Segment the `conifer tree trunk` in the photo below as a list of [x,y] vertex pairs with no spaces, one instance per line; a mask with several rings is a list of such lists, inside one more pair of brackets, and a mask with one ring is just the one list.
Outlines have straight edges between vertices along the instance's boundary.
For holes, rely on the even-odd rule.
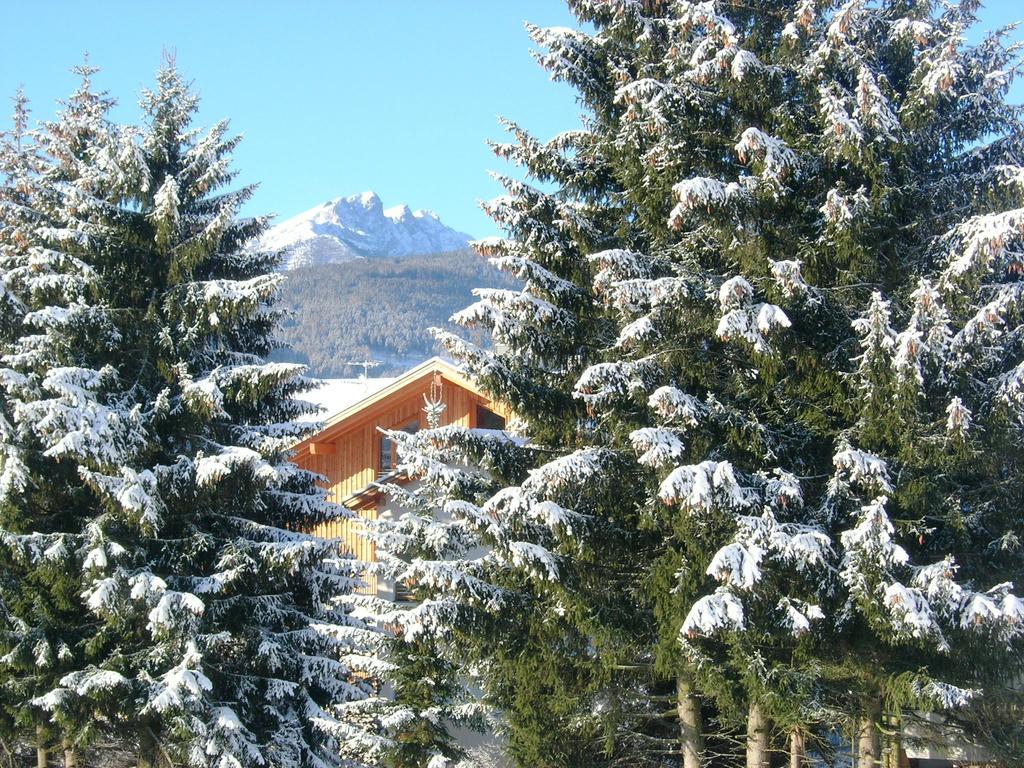
[[879,724],[882,712],[880,699],[876,697],[871,697],[864,700],[858,728],[858,768],[878,768],[881,764],[881,733],[879,729]]
[[677,708],[680,730],[680,746],[683,760],[682,764],[683,768],[701,768],[701,758],[704,748],[703,726],[700,702],[693,693],[691,677],[686,673],[680,673],[677,677]]
[[64,764],[64,768],[78,768],[78,756],[74,746],[69,739],[64,739],[63,744]]
[[804,737],[802,731],[797,728],[790,732],[790,760],[789,762],[790,768],[802,768],[804,760],[805,748]]
[[140,729],[139,736],[139,748],[137,764],[137,768],[158,768],[159,764],[159,754],[155,736],[151,728],[147,725],[143,725]]
[[887,746],[886,759],[887,768],[900,768],[901,764],[902,744],[902,720],[900,712],[891,713],[889,720],[889,724],[891,728],[891,734],[886,737]]
[[36,744],[37,768],[48,768],[49,758],[49,751],[46,732],[44,726],[37,724],[36,731]]
[[769,724],[758,702],[751,702],[748,715],[746,746],[746,768],[769,768],[770,763],[769,744]]

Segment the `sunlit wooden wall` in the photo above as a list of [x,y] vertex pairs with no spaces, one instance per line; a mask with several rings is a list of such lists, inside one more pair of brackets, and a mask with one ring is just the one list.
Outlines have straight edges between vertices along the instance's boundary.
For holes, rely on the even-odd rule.
[[[315,437],[320,453],[302,452],[294,458],[298,465],[324,476],[329,499],[336,503],[343,503],[355,510],[362,519],[372,520],[377,518],[376,500],[352,498],[377,479],[380,470],[379,461],[381,433],[377,429],[401,429],[416,420],[421,428],[426,428],[423,396],[428,393],[434,374],[429,373],[380,400],[369,403],[364,411],[333,428],[329,426],[323,434],[323,441]],[[446,406],[441,423],[475,427],[476,408],[479,403],[508,419],[508,410],[447,379],[441,379],[441,397]],[[358,520],[334,520],[316,526],[312,532],[322,537],[342,539],[348,552],[369,563],[376,560],[375,546],[358,533],[362,526]],[[378,589],[377,577],[367,573],[365,593],[376,594]]]

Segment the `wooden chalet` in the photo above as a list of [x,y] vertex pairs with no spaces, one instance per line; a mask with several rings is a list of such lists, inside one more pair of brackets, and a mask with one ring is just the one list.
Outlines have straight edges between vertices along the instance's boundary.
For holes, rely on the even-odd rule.
[[[298,443],[292,460],[299,466],[324,476],[329,499],[356,511],[362,519],[377,519],[385,502],[378,488],[379,480],[402,481],[397,475],[398,460],[394,444],[382,434],[381,429],[415,431],[427,425],[424,410],[425,396],[440,399],[446,406],[440,417],[440,425],[458,424],[471,428],[503,429],[510,413],[506,407],[490,399],[448,362],[434,357],[406,372],[387,385],[328,417],[320,431]],[[340,538],[358,559],[371,563],[376,559],[375,545],[359,535],[359,521],[335,520],[317,526],[313,532],[326,538]],[[366,592],[395,599],[394,585],[381,583],[374,574],[368,574]]]

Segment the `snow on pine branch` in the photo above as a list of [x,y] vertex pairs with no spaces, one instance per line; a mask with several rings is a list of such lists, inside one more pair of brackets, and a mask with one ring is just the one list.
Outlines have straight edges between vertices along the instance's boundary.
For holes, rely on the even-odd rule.
[[[632,318],[664,306],[673,307],[693,292],[691,280],[682,277],[668,276],[654,277],[654,267],[672,269],[670,264],[660,264],[645,255],[623,249],[608,249],[587,256],[587,260],[598,267],[592,282],[595,293],[603,298],[606,306],[615,308],[624,319]],[[619,339],[629,335],[624,330]]]
[[606,306],[616,309],[621,317],[625,319],[666,307],[671,309],[679,306],[681,301],[695,294],[694,282],[691,278],[666,276],[657,278],[639,278],[615,281],[598,288],[595,281],[595,290],[604,300]]
[[551,303],[524,291],[501,289],[476,288],[472,292],[480,300],[450,317],[454,323],[465,326],[469,326],[483,322],[494,326],[506,313],[521,322],[533,322],[548,325],[570,326],[572,322],[571,316]]
[[1013,593],[1011,583],[1002,583],[984,592],[975,591],[958,584],[955,579],[957,567],[952,557],[948,556],[941,561],[927,566],[912,568],[912,577],[908,586],[894,578],[884,589],[883,602],[888,611],[893,627],[902,637],[929,638],[935,641],[941,650],[949,647],[942,625],[965,632],[985,632],[998,642],[1007,643],[1024,633],[1024,602]]
[[766,133],[755,127],[748,127],[741,135],[740,139],[734,148],[741,163],[755,162],[760,165],[759,176],[777,191],[787,179],[797,174],[799,167],[799,159],[795,152],[786,145],[781,139]]
[[605,477],[607,471],[615,461],[615,456],[611,451],[601,448],[589,447],[579,449],[569,454],[560,457],[529,471],[528,476],[521,486],[523,493],[529,498],[540,500],[550,499],[555,500],[567,491],[583,491]]
[[[972,425],[972,413],[958,396],[953,396],[946,408],[946,433],[949,438],[962,442],[966,441]],[[1020,405],[1024,405],[1024,398],[1021,399]]]
[[683,427],[696,427],[700,419],[708,413],[708,409],[706,405],[695,397],[669,385],[664,385],[655,390],[648,399],[648,405],[663,419],[667,422],[677,424]]
[[168,174],[154,195],[153,207],[148,216],[155,225],[157,243],[165,248],[175,237],[178,233],[180,214],[179,188],[175,176]]
[[819,112],[828,129],[824,135],[829,154],[839,158],[851,152],[858,152],[864,140],[864,131],[862,125],[851,113],[849,106],[852,99],[849,93],[836,84],[828,84],[821,87],[819,101]]
[[949,711],[964,708],[973,700],[983,695],[983,690],[959,687],[943,681],[929,680],[924,682],[915,681],[914,692],[919,698],[933,702],[942,710]]
[[860,118],[861,124],[872,131],[876,138],[891,142],[897,140],[901,132],[900,122],[889,99],[880,87],[878,79],[867,65],[863,64],[858,68],[856,93],[857,113]]
[[189,640],[180,661],[157,679],[154,684],[154,689],[146,705],[142,708],[142,713],[154,712],[163,713],[174,710],[189,709],[194,702],[205,701],[207,694],[213,690],[213,684],[201,669],[203,658],[194,641]]
[[796,599],[784,596],[779,601],[776,607],[782,614],[782,624],[788,628],[793,636],[798,637],[810,631],[812,622],[824,620],[825,615],[820,606]]
[[806,295],[810,291],[810,287],[803,277],[802,270],[803,265],[801,260],[797,259],[787,260],[769,260],[770,274],[785,297],[789,299]]
[[741,591],[750,591],[762,580],[764,564],[768,561],[793,569],[800,574],[825,573],[833,553],[831,538],[818,526],[793,523],[781,523],[769,508],[759,516],[739,516],[737,529],[732,540],[714,554],[706,573],[726,585]]
[[619,401],[626,400],[639,393],[643,393],[648,390],[659,371],[654,356],[632,361],[628,360],[615,362],[598,363],[590,366],[580,376],[573,389],[573,397],[581,400],[592,408],[607,406]]
[[298,380],[305,369],[304,365],[289,363],[270,362],[257,364],[220,365],[193,381],[184,370],[180,377],[185,387],[187,399],[189,387],[195,389],[197,397],[208,396],[214,412],[218,411],[226,400],[230,402],[248,403],[260,400],[289,382]]
[[278,471],[256,451],[238,446],[228,446],[216,454],[204,455],[200,454],[195,462],[195,477],[197,486],[201,488],[214,486],[226,477],[242,468],[249,470],[255,478],[265,483],[270,483],[279,479]]
[[[526,282],[526,289],[531,292],[541,291],[561,302],[573,301],[582,295],[579,287],[570,281],[560,277],[531,259],[524,256],[510,254],[489,258],[489,263],[495,268]],[[487,247],[478,241],[474,246],[483,253]]]
[[979,280],[999,269],[1005,269],[1021,244],[1024,227],[1024,207],[974,216],[957,225],[943,237],[943,246],[947,255],[947,263],[942,275],[940,286],[945,292],[957,291],[964,281],[970,279]]
[[816,5],[814,0],[800,0],[793,15],[793,20],[787,23],[784,28],[782,33],[783,39],[795,40],[799,40],[801,36],[811,30],[813,23],[817,17]]
[[896,334],[894,342],[895,350],[892,363],[896,373],[897,382],[910,382],[918,388],[924,386],[924,367],[926,363],[942,364],[951,342],[950,317],[944,305],[941,293],[927,279],[922,278],[910,297],[913,302],[913,310],[905,330]]
[[605,293],[615,284],[625,280],[648,278],[652,277],[650,267],[651,263],[650,259],[643,255],[629,250],[615,248],[590,254],[586,257],[588,262],[598,266],[591,283],[598,294]]
[[149,612],[147,628],[155,638],[168,636],[180,633],[187,628],[195,626],[197,619],[205,613],[206,606],[202,599],[192,593],[166,590],[160,596],[156,604]]
[[886,511],[887,496],[879,496],[861,507],[853,527],[841,532],[840,539],[843,551],[841,567],[841,579],[855,600],[871,602],[876,596],[877,585],[897,566],[905,565],[909,559],[907,552],[894,540],[895,530]]
[[477,288],[472,291],[480,299],[451,317],[451,322],[467,328],[482,326],[490,329],[492,338],[516,352],[535,350],[542,354],[547,340],[543,332],[550,328],[567,329],[572,327],[575,321],[570,313],[541,298],[524,291],[520,292],[510,290]]
[[485,521],[494,541],[505,542],[513,532],[528,527],[534,530],[539,526],[549,539],[563,535],[571,536],[575,527],[580,528],[586,523],[588,516],[567,508],[549,498],[538,498],[534,491],[524,492],[522,487],[511,486],[501,489],[488,499],[478,511],[481,522]]
[[[703,596],[694,603],[684,621],[679,637],[683,643],[699,635],[709,636],[722,631],[743,631],[745,627],[742,594],[762,604],[769,597],[770,610],[777,614],[779,622],[796,637],[809,631],[812,623],[826,618],[820,606],[790,595],[783,595],[775,601],[777,590],[761,588],[768,575],[779,568],[792,568],[798,573],[813,577],[815,573],[825,575],[830,568],[829,561],[832,555],[831,541],[824,531],[814,526],[791,523],[780,523],[769,508],[760,516],[739,516],[737,529],[733,539],[715,553],[705,572],[721,584],[712,595]],[[788,586],[792,583],[792,576],[784,570],[775,574],[776,581]],[[777,476],[784,479],[787,474],[780,471]]]
[[700,207],[709,211],[733,205],[738,202],[750,199],[751,188],[756,181],[754,177],[744,176],[737,182],[724,182],[716,179],[705,177],[690,178],[677,183],[671,188],[678,202],[670,213],[668,223],[671,228],[678,229],[682,227],[691,213]]
[[915,76],[920,79],[920,85],[924,92],[933,97],[937,97],[950,91],[963,77],[964,71],[960,62],[961,58],[959,47],[955,43],[933,47],[924,55],[916,67]]
[[643,316],[621,327],[617,340],[613,344],[613,349],[621,349],[628,350],[655,342],[662,337],[654,322],[650,316]]
[[622,119],[626,123],[642,121],[660,127],[668,126],[671,122],[673,111],[673,102],[679,99],[678,91],[672,84],[663,82],[653,78],[643,77],[626,83],[616,88],[614,95],[614,102],[626,106]]
[[742,590],[751,590],[761,579],[761,564],[765,551],[755,544],[735,541],[717,550],[705,572],[725,585]]
[[[400,580],[412,582],[432,594],[440,594],[446,597],[441,604],[448,605],[447,600],[455,600],[460,604],[479,607],[489,611],[499,610],[509,596],[507,591],[493,584],[483,576],[488,561],[494,560],[495,556],[493,551],[486,560],[440,560],[414,559],[400,576]],[[427,610],[426,601],[422,609]]]
[[[257,738],[253,732],[245,726],[233,708],[223,705],[211,707],[206,726],[205,753],[215,765],[225,764],[229,765],[238,763],[238,756],[244,755],[249,765],[263,765],[269,762],[267,757],[261,749]],[[275,702],[285,698],[275,691],[273,683],[268,692],[268,699]]]
[[999,347],[995,343],[1009,328],[1007,322],[1010,312],[1017,310],[1024,300],[1024,283],[1016,282],[998,286],[992,299],[979,307],[974,313],[953,336],[949,344],[952,362],[960,367],[976,364],[984,353]]
[[874,386],[872,378],[878,367],[889,367],[892,352],[895,346],[896,333],[890,323],[890,303],[882,297],[880,292],[876,291],[872,293],[868,309],[860,316],[852,321],[851,326],[860,337],[860,345],[863,353],[853,360],[858,363],[858,371],[861,376],[860,388],[870,394]]
[[443,328],[432,327],[427,329],[432,336],[454,359],[458,360],[463,371],[474,380],[478,380],[490,377],[497,377],[501,382],[513,380],[513,372],[495,355],[489,350],[482,348]]
[[833,479],[833,486],[836,490],[842,485],[856,485],[868,492],[892,493],[892,489],[887,463],[880,457],[854,448],[847,443],[843,443],[832,459],[836,472]]
[[154,533],[159,529],[166,507],[159,490],[157,477],[150,469],[138,472],[127,466],[121,466],[120,477],[106,475],[80,468],[80,474],[101,496],[110,500],[130,515],[134,522],[145,530]]
[[[261,307],[271,302],[284,278],[279,273],[261,275],[245,280],[218,279],[188,283],[181,286],[180,292],[184,294],[183,304],[199,306],[204,309],[208,325],[215,329],[221,326],[221,319],[235,318],[254,315]],[[182,301],[178,297],[168,296],[168,300]]]
[[81,538],[80,534],[58,533],[44,533],[34,532],[26,534],[18,534],[0,528],[0,546],[4,547],[17,563],[36,564],[47,562],[59,562],[68,559],[78,548]]
[[139,406],[126,403],[104,404],[99,393],[115,379],[112,369],[106,368],[98,371],[84,368],[64,367],[50,369],[43,380],[43,388],[58,395],[52,399],[40,399],[16,403],[15,412],[17,420],[28,425],[46,444],[46,455],[56,457],[72,457],[93,467],[115,467],[125,464],[147,441]]
[[716,329],[716,335],[725,342],[735,339],[741,339],[751,345],[756,352],[763,354],[773,354],[773,349],[768,340],[767,336],[781,329],[789,328],[791,323],[787,315],[781,308],[774,304],[753,302],[754,289],[743,277],[737,275],[725,281],[720,287],[718,297],[722,314]]
[[680,437],[680,430],[671,429],[662,427],[648,427],[635,430],[629,434],[629,438],[633,448],[638,455],[638,462],[643,465],[658,468],[672,466],[682,457],[685,451],[685,446]]
[[712,0],[704,0],[697,2],[690,0],[683,0],[676,4],[676,17],[679,34],[689,34],[695,29],[703,30],[707,37],[717,40],[726,45],[736,44],[738,40],[735,25],[725,16],[717,13],[717,4]]
[[[509,563],[514,567],[526,570],[532,577],[555,582],[559,577],[558,559],[554,554],[544,547],[535,543],[522,541],[510,542],[507,546],[508,553],[507,558]],[[496,550],[494,555],[500,559],[505,557],[500,550]]]
[[729,19],[717,12],[715,2],[689,2],[677,3],[678,13],[674,22],[675,34],[682,40],[695,40],[688,62],[689,69],[684,72],[684,77],[700,85],[707,86],[718,76],[727,76],[740,83],[751,75],[767,69],[754,52],[740,48],[741,41],[733,24]]
[[598,52],[596,42],[588,35],[582,31],[563,27],[540,28],[527,23],[526,27],[531,40],[539,46],[546,48],[547,52],[534,51],[533,55],[540,65],[549,72],[552,80],[567,82],[576,86],[585,92],[596,92],[603,86],[590,63]]
[[826,225],[833,230],[847,230],[870,210],[870,202],[866,194],[866,188],[862,186],[852,193],[844,194],[837,188],[830,189],[826,195],[826,200],[819,210],[823,215]]
[[32,700],[34,704],[47,711],[55,711],[68,693],[83,698],[103,697],[119,690],[128,690],[132,684],[128,679],[116,671],[91,667],[90,668],[70,673],[60,679],[60,687],[43,696]]
[[758,494],[755,489],[739,485],[731,462],[707,460],[698,464],[676,467],[661,483],[658,494],[660,500],[667,505],[677,505],[692,513],[709,512],[719,506],[729,509],[745,509],[756,503]]
[[741,631],[745,625],[745,620],[743,606],[739,598],[726,588],[720,587],[712,594],[701,597],[692,606],[684,620],[679,633],[679,640],[685,644],[687,640],[702,636],[711,636],[723,631]]

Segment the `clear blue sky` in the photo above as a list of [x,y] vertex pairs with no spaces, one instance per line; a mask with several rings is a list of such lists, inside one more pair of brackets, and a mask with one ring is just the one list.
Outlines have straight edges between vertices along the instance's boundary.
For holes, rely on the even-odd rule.
[[[0,33],[0,96],[11,95],[22,83],[38,119],[53,115],[55,100],[71,93],[77,82],[68,70],[89,50],[92,62],[103,68],[96,82],[121,101],[117,119],[136,120],[136,94],[151,83],[163,49],[175,49],[180,68],[194,81],[203,98],[200,120],[207,125],[224,116],[246,137],[235,157],[244,182],[259,181],[261,186],[249,208],[250,213],[275,212],[285,218],[334,197],[374,189],[388,206],[400,203],[436,210],[446,224],[480,237],[494,232],[476,204],[501,192],[485,172],[507,168],[484,145],[487,138],[502,138],[496,118],[507,115],[543,138],[578,125],[578,111],[571,89],[551,82],[529,55],[531,44],[522,24],[571,25],[575,22],[560,0],[332,0],[282,2],[225,0],[5,2]],[[1021,0],[991,0],[983,14],[983,27],[990,28],[1024,17]],[[1015,86],[1014,101],[1024,101],[1024,85]]]

